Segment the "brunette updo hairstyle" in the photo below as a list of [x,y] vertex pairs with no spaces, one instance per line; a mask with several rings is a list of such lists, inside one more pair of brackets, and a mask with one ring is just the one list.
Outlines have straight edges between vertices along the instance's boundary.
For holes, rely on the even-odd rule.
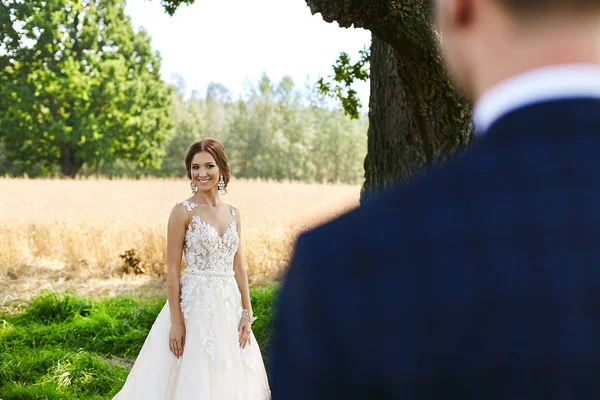
[[230,179],[230,169],[227,157],[224,149],[221,143],[216,139],[208,137],[210,138],[204,138],[190,145],[186,152],[184,160],[188,179],[191,179],[191,166],[193,157],[197,154],[204,151],[209,153],[214,158],[222,176],[223,176],[226,189]]

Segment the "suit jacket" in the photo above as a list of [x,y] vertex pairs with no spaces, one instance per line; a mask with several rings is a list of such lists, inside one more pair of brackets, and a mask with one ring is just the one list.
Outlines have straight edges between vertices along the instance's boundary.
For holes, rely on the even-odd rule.
[[600,399],[600,100],[581,99],[542,102],[511,112],[495,122],[473,148],[459,158],[385,194],[339,218],[299,237],[295,254],[280,295],[271,352],[272,393],[274,399],[446,399]]

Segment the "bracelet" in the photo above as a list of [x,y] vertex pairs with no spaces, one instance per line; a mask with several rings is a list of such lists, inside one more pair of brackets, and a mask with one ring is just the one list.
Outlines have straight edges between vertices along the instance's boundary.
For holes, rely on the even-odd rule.
[[242,312],[242,319],[244,319],[244,318],[250,321],[250,322],[252,325],[257,318],[256,316],[251,316],[249,311],[247,309],[243,309]]

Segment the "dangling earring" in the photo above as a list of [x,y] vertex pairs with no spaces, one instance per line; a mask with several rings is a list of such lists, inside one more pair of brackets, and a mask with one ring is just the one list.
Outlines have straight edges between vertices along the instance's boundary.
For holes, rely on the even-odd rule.
[[197,186],[194,181],[190,181],[190,186],[192,193],[192,195],[196,193],[197,189]]
[[225,185],[224,178],[222,174],[219,179],[218,185],[218,189],[219,193],[224,193]]

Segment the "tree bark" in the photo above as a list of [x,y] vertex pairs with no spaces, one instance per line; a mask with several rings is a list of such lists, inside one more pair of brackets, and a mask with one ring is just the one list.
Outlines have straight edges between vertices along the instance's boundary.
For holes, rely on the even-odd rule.
[[60,155],[61,171],[63,176],[72,178],[74,179],[79,171],[80,171],[84,163],[79,158],[77,154],[76,150],[69,148],[68,145],[62,144],[60,146]]
[[371,63],[371,88],[369,108],[368,152],[365,162],[365,179],[361,200],[377,190],[389,187],[399,180],[407,179],[434,163],[443,162],[467,147],[471,138],[470,107],[449,80],[439,49],[439,36],[434,28],[431,5],[428,0],[306,0],[313,13],[320,13],[327,22],[337,21],[342,27],[356,26],[372,30]]

